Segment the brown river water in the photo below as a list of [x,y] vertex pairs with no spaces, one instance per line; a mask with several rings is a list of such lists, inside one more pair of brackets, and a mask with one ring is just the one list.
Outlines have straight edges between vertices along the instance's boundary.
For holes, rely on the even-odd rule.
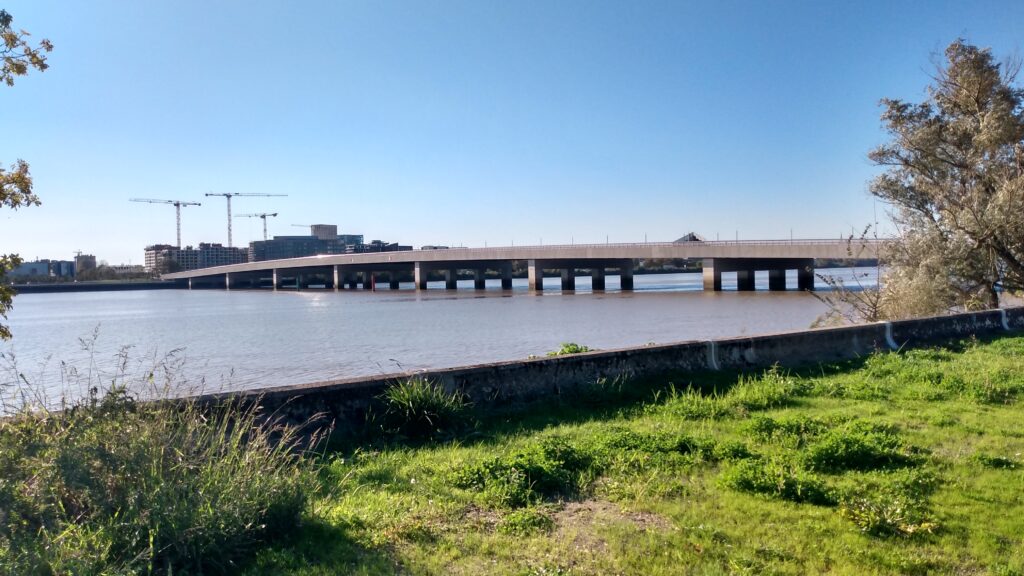
[[[51,403],[64,396],[79,396],[90,387],[106,388],[113,381],[139,386],[156,367],[152,385],[178,394],[202,391],[237,390],[524,358],[556,349],[565,341],[602,349],[807,329],[826,308],[814,296],[796,291],[768,292],[766,274],[757,274],[757,292],[735,292],[734,274],[724,274],[722,293],[703,292],[699,273],[665,275],[636,275],[634,292],[618,292],[617,277],[609,276],[607,292],[591,293],[587,276],[577,278],[577,292],[562,294],[555,280],[542,294],[529,293],[524,279],[516,279],[512,291],[502,291],[497,281],[488,281],[488,290],[474,291],[471,281],[460,281],[458,291],[443,291],[443,283],[431,284],[431,290],[363,291],[172,290],[30,294],[17,296],[8,320],[15,338],[0,345],[0,395],[9,406],[21,393]],[[849,276],[850,270],[833,270],[836,276]]]

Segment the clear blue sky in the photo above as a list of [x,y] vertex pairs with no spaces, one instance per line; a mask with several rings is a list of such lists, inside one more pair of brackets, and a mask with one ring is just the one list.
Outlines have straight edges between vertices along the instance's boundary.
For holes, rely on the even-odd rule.
[[[271,235],[304,233],[290,224],[337,223],[340,231],[409,244],[498,245],[671,240],[691,230],[713,238],[835,237],[871,222],[875,208],[866,186],[875,171],[865,154],[885,138],[878,121],[881,97],[922,100],[935,55],[958,36],[991,48],[998,57],[1022,53],[1024,1],[747,2],[445,1],[100,1],[0,0],[19,26],[54,43],[50,70],[24,77],[12,88],[0,87],[0,161],[7,165],[20,158],[30,161],[42,207],[0,213],[0,252],[66,260],[79,249],[112,263],[141,263],[145,244],[174,242],[174,207],[127,202],[132,196],[202,201],[202,206],[183,209],[183,242],[226,242],[225,199],[203,197],[206,192],[280,193],[288,198],[236,198],[234,212],[280,212],[270,223]],[[235,219],[235,246],[262,235],[259,219]]]

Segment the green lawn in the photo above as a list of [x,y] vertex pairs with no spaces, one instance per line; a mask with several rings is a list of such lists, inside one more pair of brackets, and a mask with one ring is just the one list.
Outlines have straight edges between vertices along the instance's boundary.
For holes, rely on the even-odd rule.
[[851,574],[1024,574],[1024,337],[871,356],[860,361],[799,371],[770,370],[759,374],[698,374],[647,382],[600,383],[583,396],[499,414],[479,415],[454,437],[419,444],[362,439],[327,452],[322,493],[315,498],[302,529],[259,553],[248,567],[251,574]]

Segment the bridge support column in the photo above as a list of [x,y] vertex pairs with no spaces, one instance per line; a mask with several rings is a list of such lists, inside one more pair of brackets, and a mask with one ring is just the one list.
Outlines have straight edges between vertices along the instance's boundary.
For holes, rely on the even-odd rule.
[[342,278],[339,264],[332,266],[332,272],[333,282],[332,287],[334,291],[339,291]]
[[593,291],[604,291],[606,283],[605,280],[605,269],[601,266],[600,268],[591,268],[592,288]]
[[392,270],[389,274],[389,288],[392,290],[397,290],[400,288],[398,276],[398,272]]
[[808,260],[799,267],[797,271],[798,289],[802,291],[808,290],[811,291],[815,290],[814,283],[814,265],[813,260]]
[[502,265],[501,270],[501,286],[503,290],[512,290],[512,262],[507,262]]
[[703,269],[703,287],[705,291],[722,291],[721,269],[715,265],[715,260],[710,258],[705,258],[702,263]]
[[225,273],[224,278],[224,284],[225,290],[226,290],[230,291],[231,287],[231,274],[229,273]]
[[188,289],[191,290],[192,290],[192,277],[188,278]]
[[474,271],[474,288],[477,290],[484,290],[486,287],[486,270],[482,268],[479,268]]
[[457,288],[458,270],[453,268],[445,271],[445,286],[447,290],[456,290]]
[[542,263],[536,260],[528,260],[528,279],[529,289],[532,291],[543,291],[543,272]]
[[272,278],[271,276],[272,284],[272,290],[277,292],[278,288],[278,271],[276,268],[272,270]]
[[561,287],[562,291],[575,291],[575,270],[572,268],[563,268],[561,271]]
[[769,289],[771,291],[786,291],[786,269],[771,269],[768,271]]
[[370,271],[362,271],[362,282],[361,282],[363,290],[371,290],[374,286],[374,282],[373,273]]
[[626,260],[620,266],[620,288],[624,291],[632,291],[634,288],[634,268],[632,260]]
[[737,291],[755,291],[755,270],[748,268],[746,269],[737,270]]
[[426,290],[427,288],[428,269],[420,262],[414,262],[414,282],[416,286],[416,290]]

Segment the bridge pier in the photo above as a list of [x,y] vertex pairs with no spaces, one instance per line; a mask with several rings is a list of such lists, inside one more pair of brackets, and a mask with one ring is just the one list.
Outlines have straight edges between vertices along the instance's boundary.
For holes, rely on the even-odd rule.
[[575,291],[575,270],[571,267],[566,267],[561,269],[561,291]]
[[414,262],[414,282],[417,290],[426,290],[427,286],[428,268],[421,262]]
[[808,265],[798,268],[797,273],[798,289],[802,291],[812,291],[815,289],[814,284],[814,278],[815,280],[813,262],[812,260]]
[[787,289],[786,282],[786,269],[775,268],[768,270],[769,291],[784,291]]
[[737,280],[737,291],[755,291],[755,271],[750,268],[736,270]]
[[482,290],[486,289],[486,269],[482,268],[477,268],[474,272],[474,288],[477,290]]
[[361,279],[362,289],[367,290],[371,290],[374,284],[373,273],[370,271],[361,271]]
[[503,290],[512,290],[512,262],[506,262],[501,265],[501,286]]
[[445,288],[448,290],[456,290],[457,288],[458,270],[454,268],[451,268],[445,271]]
[[595,267],[591,269],[592,287],[592,291],[603,291],[606,289],[605,270],[603,267]]
[[543,291],[543,263],[534,259],[528,260],[528,279],[529,289],[532,291]]
[[715,259],[705,258],[702,263],[703,287],[704,291],[721,291],[722,287],[721,268],[717,266]]
[[389,288],[392,290],[397,290],[400,288],[399,279],[399,273],[393,270],[389,272]]
[[339,265],[332,265],[332,276],[333,280],[332,287],[335,292],[339,291],[342,277],[340,267]]
[[632,291],[634,288],[634,268],[633,261],[630,259],[620,264],[620,288],[624,291]]

